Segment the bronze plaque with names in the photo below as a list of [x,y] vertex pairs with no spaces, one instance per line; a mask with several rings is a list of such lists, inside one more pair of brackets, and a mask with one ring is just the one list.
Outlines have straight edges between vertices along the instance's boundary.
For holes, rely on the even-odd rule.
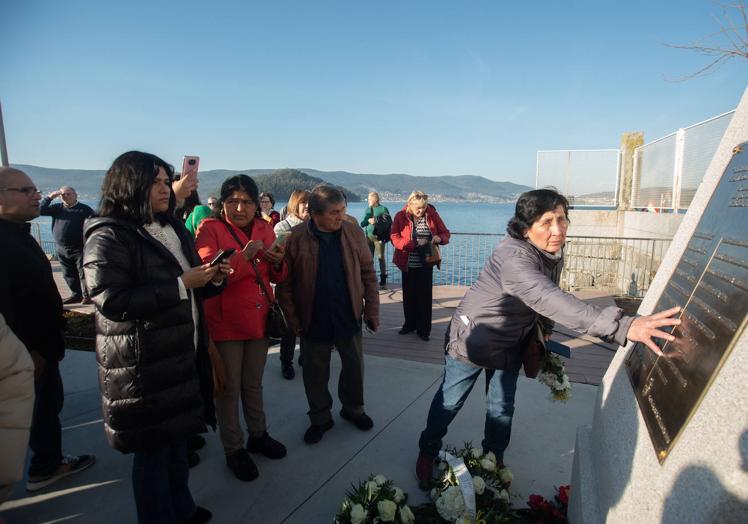
[[745,328],[748,311],[748,142],[734,148],[732,158],[721,178],[689,242],[654,309],[660,311],[676,306],[681,306],[681,326],[665,329],[677,337],[673,343],[655,339],[664,354],[660,357],[640,342],[635,345],[626,361],[627,371],[659,461],[664,462],[681,432],[687,424],[738,338]]

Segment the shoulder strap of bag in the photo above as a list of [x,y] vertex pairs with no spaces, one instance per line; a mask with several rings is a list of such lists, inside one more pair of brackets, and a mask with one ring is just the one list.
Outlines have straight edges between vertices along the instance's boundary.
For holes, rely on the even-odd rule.
[[267,298],[268,301],[271,306],[275,303],[275,299],[270,297],[274,297],[269,291],[264,281],[261,277],[255,261],[253,258],[250,263],[255,273],[257,283],[260,285]]
[[244,245],[236,233],[233,229],[225,220],[222,219],[220,220],[235,240],[239,246],[239,251],[242,251],[244,249]]
[[[274,296],[269,292],[264,281],[261,277],[258,270],[256,263],[253,258],[250,263],[255,273],[255,277],[256,281],[261,287],[267,298],[268,302],[272,305],[276,300],[270,298]],[[241,241],[236,233],[230,225],[226,221],[222,220],[221,221],[231,234],[234,238],[240,247],[240,253],[243,249],[243,245]]]

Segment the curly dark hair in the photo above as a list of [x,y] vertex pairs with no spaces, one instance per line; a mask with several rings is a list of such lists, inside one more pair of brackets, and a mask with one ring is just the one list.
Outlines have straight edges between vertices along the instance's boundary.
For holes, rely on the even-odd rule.
[[136,223],[142,225],[156,220],[163,225],[167,223],[174,212],[176,200],[173,190],[170,195],[169,207],[166,212],[153,215],[150,203],[150,191],[160,168],[164,169],[171,183],[174,177],[174,167],[155,155],[138,151],[129,151],[116,158],[106,174],[101,189],[102,194],[99,206],[98,215],[102,217],[107,216]]
[[565,197],[553,189],[537,189],[521,194],[515,206],[515,214],[510,220],[507,225],[507,233],[512,237],[520,240],[525,238],[525,234],[538,219],[546,212],[555,210],[559,205],[563,207],[565,214],[568,220],[568,214],[569,202]]
[[261,216],[261,212],[259,204],[259,190],[254,180],[246,174],[238,174],[227,179],[222,183],[218,200],[218,207],[214,214],[215,218],[222,218],[223,206],[226,199],[230,197],[233,192],[238,191],[246,192],[254,202],[257,207],[255,216]]

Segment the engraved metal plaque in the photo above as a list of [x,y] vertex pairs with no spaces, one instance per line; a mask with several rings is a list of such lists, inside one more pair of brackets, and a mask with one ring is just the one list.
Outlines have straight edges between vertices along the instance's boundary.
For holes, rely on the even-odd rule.
[[748,142],[735,148],[732,157],[703,214],[701,219],[654,310],[660,311],[676,306],[681,306],[681,325],[668,330],[677,338],[674,342],[656,341],[664,356],[657,355],[641,343],[635,345],[626,361],[628,374],[659,461],[664,462],[681,432],[687,424],[736,341],[745,328],[748,311]]

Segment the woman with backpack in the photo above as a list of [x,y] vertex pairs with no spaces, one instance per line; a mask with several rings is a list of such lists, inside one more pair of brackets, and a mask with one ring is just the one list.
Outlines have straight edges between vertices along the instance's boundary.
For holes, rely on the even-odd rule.
[[387,272],[385,254],[385,244],[389,237],[391,229],[392,219],[388,209],[380,203],[380,198],[378,192],[370,192],[367,199],[369,206],[360,224],[364,229],[372,256],[376,256],[379,261],[380,273],[380,288],[386,288]]

